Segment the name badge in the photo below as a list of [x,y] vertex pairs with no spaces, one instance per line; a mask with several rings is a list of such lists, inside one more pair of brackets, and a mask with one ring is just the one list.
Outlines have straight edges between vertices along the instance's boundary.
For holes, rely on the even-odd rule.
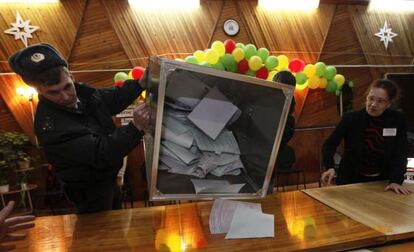
[[397,133],[397,129],[395,128],[384,128],[383,131],[383,136],[396,136]]

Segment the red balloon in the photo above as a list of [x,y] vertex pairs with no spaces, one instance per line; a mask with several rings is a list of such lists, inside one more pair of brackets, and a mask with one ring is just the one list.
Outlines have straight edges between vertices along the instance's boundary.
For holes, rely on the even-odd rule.
[[245,73],[249,70],[249,68],[248,61],[245,59],[241,60],[238,64],[238,73],[244,74]]
[[231,54],[232,52],[236,47],[236,43],[235,41],[231,39],[228,39],[224,41],[225,51],[226,53]]
[[269,70],[265,67],[260,68],[258,71],[257,69],[256,76],[257,78],[266,79],[267,79],[269,72]]
[[132,76],[134,80],[139,80],[143,75],[145,71],[145,68],[141,67],[134,67],[131,71]]
[[304,69],[305,65],[304,61],[300,59],[296,58],[295,58],[291,60],[288,67],[289,67],[290,70],[295,73],[302,71]]
[[118,80],[114,82],[114,86],[121,87],[122,87],[125,81],[126,80]]

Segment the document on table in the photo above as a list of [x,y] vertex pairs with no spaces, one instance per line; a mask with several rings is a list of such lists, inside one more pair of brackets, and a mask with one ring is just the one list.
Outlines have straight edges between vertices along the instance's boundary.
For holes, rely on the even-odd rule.
[[274,237],[274,215],[261,213],[243,205],[237,205],[233,215],[229,230],[225,238],[227,239],[248,238],[253,238]]
[[225,180],[221,180],[199,179],[191,179],[191,183],[192,182],[196,192],[196,194],[209,193],[238,193],[240,190],[245,184],[246,183],[238,184],[229,184],[231,183]]
[[414,170],[414,158],[409,158],[406,160],[408,160],[407,164],[407,168],[413,168]]
[[229,231],[232,219],[235,211],[238,205],[242,205],[255,211],[261,213],[262,211],[261,204],[257,203],[253,203],[247,202],[237,201],[221,199],[216,199],[214,202],[210,213],[209,226],[211,234],[219,234],[226,233]]
[[201,130],[212,139],[215,140],[235,114],[240,110],[234,105],[215,87],[197,104],[197,105],[187,117]]

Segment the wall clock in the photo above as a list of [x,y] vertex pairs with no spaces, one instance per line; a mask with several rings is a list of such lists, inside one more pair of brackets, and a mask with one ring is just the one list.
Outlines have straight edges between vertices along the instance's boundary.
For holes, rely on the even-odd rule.
[[234,36],[238,34],[240,29],[239,23],[236,20],[232,19],[228,19],[224,22],[223,27],[223,29],[226,34],[226,35],[230,36]]

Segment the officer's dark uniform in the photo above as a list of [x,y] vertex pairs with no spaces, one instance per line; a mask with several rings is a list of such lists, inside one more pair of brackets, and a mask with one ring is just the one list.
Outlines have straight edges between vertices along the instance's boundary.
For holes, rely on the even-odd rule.
[[[59,106],[40,96],[35,119],[35,132],[46,154],[48,160],[55,168],[57,178],[62,182],[65,191],[70,199],[75,203],[78,213],[91,212],[114,209],[114,201],[119,195],[119,190],[116,184],[116,178],[118,171],[122,165],[123,158],[137,145],[143,134],[132,124],[118,128],[115,127],[112,116],[122,111],[138,97],[142,91],[139,81],[129,80],[124,83],[123,87],[114,87],[102,89],[95,89],[79,83],[74,84],[80,101],[77,109],[70,109]],[[36,74],[56,66],[68,66],[63,58],[52,46],[45,44],[38,44],[24,49],[16,53],[9,58],[9,62],[13,70],[17,73],[28,83],[36,78]]]

